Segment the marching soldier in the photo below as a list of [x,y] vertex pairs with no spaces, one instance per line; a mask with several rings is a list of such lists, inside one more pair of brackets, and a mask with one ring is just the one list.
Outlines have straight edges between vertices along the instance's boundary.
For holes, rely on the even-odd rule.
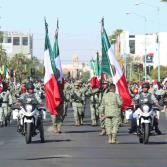
[[66,82],[64,88],[64,98],[65,96],[64,104],[64,108],[63,121],[64,119],[67,114],[68,107],[71,105],[71,92],[72,88],[70,84],[71,83]]
[[108,142],[109,144],[113,144],[117,143],[117,135],[120,123],[121,123],[121,113],[120,109],[122,104],[122,102],[119,95],[115,93],[116,88],[114,84],[110,84],[108,91],[104,93],[102,100],[101,109],[101,110],[103,114],[101,117],[101,120],[105,120],[105,126],[106,132],[108,136]]
[[7,83],[3,82],[3,92],[0,94],[1,98],[0,117],[0,119],[1,125],[2,127],[4,122],[6,127],[8,123],[8,121],[10,121],[11,112],[10,107],[12,104],[12,97],[10,91],[9,92]]
[[98,88],[94,89],[90,88],[89,89],[86,94],[86,95],[90,96],[90,106],[91,116],[92,126],[97,126],[97,124],[99,117],[99,108],[100,104],[99,97],[99,90]]
[[53,130],[55,133],[61,133],[61,130],[63,121],[64,107],[64,99],[65,99],[63,90],[62,83],[60,82],[58,82],[59,92],[60,92],[61,100],[62,100],[57,109],[58,115],[52,115]]
[[83,109],[83,101],[82,96],[83,98],[83,93],[80,88],[80,84],[77,80],[74,84],[74,89],[72,90],[71,97],[73,101],[72,106],[74,111],[74,115],[75,125],[77,126],[81,126],[79,125],[83,124],[83,119],[82,115]]
[[[106,80],[102,81],[102,83],[99,94],[99,100],[101,106],[102,103],[102,99],[104,94],[108,89],[108,81],[104,81]],[[106,135],[105,124],[105,120],[100,118],[104,117],[103,116],[103,112],[99,109],[99,113],[100,123],[101,130],[100,134],[101,136]]]

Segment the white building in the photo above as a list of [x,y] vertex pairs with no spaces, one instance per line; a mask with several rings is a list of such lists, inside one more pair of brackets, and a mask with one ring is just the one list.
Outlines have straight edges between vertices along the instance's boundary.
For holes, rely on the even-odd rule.
[[4,40],[0,41],[1,45],[2,43],[3,50],[4,48],[6,52],[8,57],[13,57],[15,54],[22,53],[27,57],[30,58],[32,58],[33,54],[33,38],[32,34],[27,34],[16,32],[8,32],[4,31],[0,33],[3,34],[3,38],[2,39]]
[[157,40],[158,42],[157,34],[151,34],[141,35],[135,34],[133,35],[126,31],[124,31],[120,36],[120,51],[121,55],[125,54],[129,54],[135,57],[136,56],[141,57],[141,63],[144,63],[144,56],[145,54],[150,56],[152,57],[152,62],[148,60],[147,66],[148,65],[153,65],[154,67],[158,66],[158,56],[159,54],[160,64],[160,65],[167,66],[167,32],[160,32],[159,35],[159,46]]

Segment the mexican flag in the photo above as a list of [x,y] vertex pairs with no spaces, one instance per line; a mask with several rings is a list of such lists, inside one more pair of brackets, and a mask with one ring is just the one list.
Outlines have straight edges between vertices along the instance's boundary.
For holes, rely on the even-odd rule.
[[46,33],[45,36],[45,41],[44,58],[45,73],[44,80],[44,85],[46,97],[46,103],[48,111],[51,115],[58,115],[57,110],[57,108],[61,102],[61,99],[57,82],[58,76],[58,72],[56,67],[54,55],[51,47],[50,40],[48,34],[48,26],[45,19],[45,29]]
[[92,89],[97,88],[101,87],[100,86],[100,78],[101,80],[100,76],[100,72],[99,59],[99,55],[97,54],[95,62],[94,60],[91,60],[91,82],[90,80]]
[[125,111],[127,107],[131,104],[132,100],[130,96],[126,80],[125,76],[117,60],[115,55],[114,54],[106,32],[104,26],[104,21],[102,18],[102,29],[101,34],[102,52],[102,57],[101,72],[104,73],[105,73],[112,77],[113,82],[116,86],[118,92],[121,97],[123,102],[122,111]]
[[58,81],[61,82],[62,86],[63,89],[64,87],[64,80],[62,68],[61,62],[59,49],[58,42],[58,31],[59,27],[58,24],[58,20],[57,23],[57,27],[55,35],[55,40],[53,50],[53,54],[55,61],[56,67],[58,71]]
[[10,78],[9,74],[9,70],[7,66],[8,65],[3,65],[1,69],[0,70],[0,74],[3,75],[4,80],[5,79],[9,79]]

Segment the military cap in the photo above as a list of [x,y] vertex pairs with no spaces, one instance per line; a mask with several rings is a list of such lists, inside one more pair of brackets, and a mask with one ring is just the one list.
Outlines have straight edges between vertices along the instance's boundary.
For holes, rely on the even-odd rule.
[[74,83],[74,86],[79,86],[80,83],[77,81]]
[[109,82],[105,80],[102,80],[102,84],[109,84]]

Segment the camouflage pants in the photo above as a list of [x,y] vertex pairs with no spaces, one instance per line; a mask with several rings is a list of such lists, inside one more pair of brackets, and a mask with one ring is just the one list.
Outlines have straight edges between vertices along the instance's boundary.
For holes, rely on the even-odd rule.
[[99,117],[99,113],[98,106],[97,108],[95,104],[95,107],[92,103],[90,106],[91,116],[91,120],[96,120],[97,121]]
[[73,107],[74,113],[74,117],[75,121],[79,121],[81,118],[83,113],[82,108],[83,107]]
[[73,102],[72,105],[74,113],[74,118],[75,122],[80,121],[81,121],[81,120],[83,117],[83,104],[81,103],[77,103]]
[[52,118],[52,122],[54,128],[55,126],[55,128],[59,126],[60,128],[62,126],[63,120],[64,108],[64,104],[61,104],[58,108],[58,115],[53,115],[51,116]]
[[0,107],[0,121],[4,121],[6,118],[10,118],[11,112],[10,108],[7,106],[3,107]]
[[62,126],[62,118],[59,116],[52,115],[51,118],[52,116],[52,124],[55,129],[57,126]]
[[113,117],[111,118],[106,118],[105,121],[105,126],[107,135],[116,134],[118,133],[118,130],[121,122],[121,118],[119,117]]

